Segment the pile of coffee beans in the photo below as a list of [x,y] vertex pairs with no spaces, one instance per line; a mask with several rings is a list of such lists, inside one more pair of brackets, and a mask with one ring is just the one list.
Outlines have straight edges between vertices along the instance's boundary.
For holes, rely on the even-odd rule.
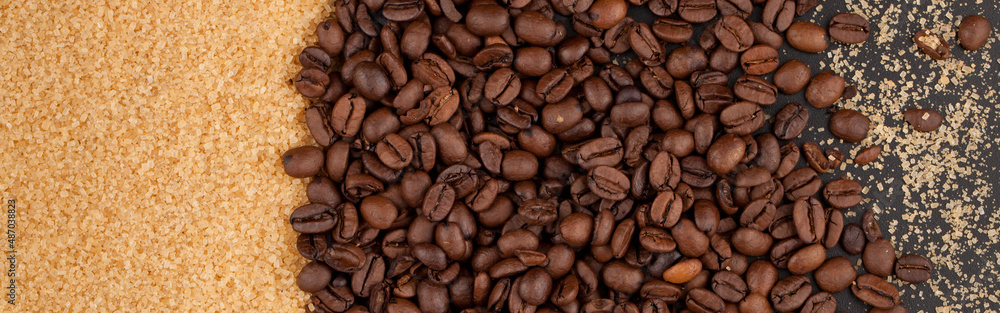
[[[838,292],[849,292],[879,312],[904,312],[897,287],[885,280],[892,275],[906,283],[930,280],[933,265],[921,255],[898,255],[869,210],[853,223],[843,214],[861,204],[863,185],[851,179],[822,180],[841,165],[845,154],[812,142],[794,143],[810,120],[810,107],[796,103],[784,104],[769,130],[763,107],[776,104],[778,95],[804,92],[808,105],[832,110],[828,129],[844,141],[859,142],[867,138],[871,121],[860,111],[836,108],[835,103],[857,92],[832,70],[814,74],[803,61],[778,59],[783,42],[804,52],[824,52],[831,39],[846,44],[862,43],[869,37],[869,22],[854,13],[837,14],[826,27],[794,19],[812,9],[819,0],[508,0],[336,0],[335,16],[317,26],[318,45],[305,48],[298,57],[303,68],[291,82],[312,104],[304,113],[307,125],[318,146],[296,147],[281,156],[286,174],[310,179],[306,192],[310,203],[293,210],[289,223],[299,234],[297,250],[310,261],[298,275],[298,287],[312,294],[306,312],[792,312],[836,312]],[[931,130],[941,123],[940,113],[914,109],[904,116],[918,130]],[[872,145],[854,159],[859,165],[876,160],[883,148]],[[850,258],[827,255],[839,246],[850,255],[861,254],[862,270]],[[638,9],[651,11],[652,22],[637,21],[627,13]],[[762,9],[759,22],[748,20],[755,8]],[[613,62],[625,55],[634,55],[629,62]]]

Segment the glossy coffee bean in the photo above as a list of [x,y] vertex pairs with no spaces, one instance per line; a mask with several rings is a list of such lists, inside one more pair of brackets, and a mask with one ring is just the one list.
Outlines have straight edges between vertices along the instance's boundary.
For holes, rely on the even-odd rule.
[[811,53],[816,53],[824,51],[828,46],[828,39],[827,30],[820,26],[813,23],[802,21],[796,21],[790,25],[785,35],[788,42],[792,47],[801,51]]
[[943,123],[943,118],[941,114],[934,110],[922,109],[907,109],[903,114],[904,118],[916,131],[925,132],[931,132],[937,129]]
[[867,116],[860,112],[850,109],[840,109],[830,117],[829,127],[832,134],[836,137],[849,142],[859,142],[863,140],[867,137],[870,126],[870,122]]
[[967,50],[977,50],[985,44],[989,38],[992,32],[991,25],[988,19],[978,15],[969,15],[962,20],[957,34],[960,44]]
[[870,26],[868,21],[863,17],[857,14],[851,13],[841,13],[836,15],[830,20],[828,28],[830,37],[834,40],[849,44],[854,44],[861,43],[867,40],[870,32]]

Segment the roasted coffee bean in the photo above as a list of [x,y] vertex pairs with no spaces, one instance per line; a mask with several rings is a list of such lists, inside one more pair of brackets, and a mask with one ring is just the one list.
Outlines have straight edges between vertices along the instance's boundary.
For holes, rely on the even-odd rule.
[[866,138],[870,127],[870,122],[867,116],[855,110],[849,109],[840,109],[830,117],[829,127],[832,134],[836,137],[849,142],[860,142]]
[[884,238],[880,238],[872,242],[868,243],[865,247],[862,257],[863,265],[868,273],[883,277],[886,277],[892,274],[896,259],[895,251],[890,242]]
[[749,0],[724,0],[722,1],[717,1],[716,4],[721,15],[732,15],[737,16],[743,19],[748,18],[753,10],[753,3]]
[[776,103],[777,87],[766,80],[757,76],[748,75],[744,75],[738,78],[733,89],[734,93],[738,98],[766,106]]
[[770,46],[776,49],[780,49],[784,41],[783,37],[763,24],[758,22],[748,21],[748,24],[754,36],[755,43]]
[[686,21],[693,23],[703,23],[708,21],[715,17],[717,13],[716,2],[711,0],[679,0],[678,3],[677,14]]
[[829,23],[829,33],[831,38],[838,41],[849,44],[854,44],[861,43],[867,40],[870,32],[869,22],[863,17],[857,14],[851,13],[841,13],[834,16]]
[[835,293],[845,289],[851,285],[857,276],[853,263],[848,259],[844,257],[834,257],[826,260],[814,273],[814,277],[819,288],[828,292]]
[[305,292],[314,293],[324,289],[328,286],[332,279],[333,272],[328,266],[321,262],[310,262],[303,267],[297,276],[296,282],[298,287]]
[[827,30],[816,24],[804,21],[796,21],[790,25],[785,35],[789,44],[794,48],[804,52],[815,53],[824,51],[828,46],[828,41]]
[[825,247],[817,243],[802,248],[795,252],[788,260],[788,269],[791,273],[800,275],[811,272],[819,267],[823,263],[827,256]]
[[656,18],[650,27],[655,36],[669,43],[683,43],[688,41],[693,35],[693,26],[689,23],[685,21],[669,18]]
[[786,62],[779,67],[775,73],[773,79],[775,85],[779,91],[785,94],[793,94],[798,92],[807,86],[812,75],[809,66],[798,60],[793,59]]
[[957,36],[962,47],[967,50],[976,50],[983,46],[986,43],[990,36],[992,31],[989,20],[979,15],[969,15],[964,18],[959,26]]
[[806,100],[812,105],[817,108],[826,108],[840,99],[844,89],[845,83],[844,78],[828,70],[818,74],[810,80],[809,84],[806,88],[805,95]]
[[750,48],[743,53],[740,58],[740,64],[745,73],[751,75],[763,75],[772,72],[778,68],[779,63],[777,50],[769,45],[758,44]]
[[749,228],[739,228],[732,234],[732,247],[744,255],[752,257],[755,256],[762,256],[768,253],[773,243],[773,237],[765,233]]
[[494,72],[488,79],[484,89],[485,100],[489,101],[497,105],[504,105],[509,104],[519,95],[521,88],[521,82],[512,69],[506,68],[500,68]]
[[706,160],[708,165],[715,173],[722,174],[729,173],[743,158],[746,151],[745,141],[733,134],[726,134],[716,140],[708,150]]
[[807,162],[812,169],[819,173],[824,173],[829,171],[830,169],[829,163],[827,159],[823,154],[823,152],[819,146],[814,142],[809,142],[803,143],[801,150]]
[[800,275],[794,275],[781,280],[775,284],[770,293],[770,299],[775,308],[779,311],[783,312],[787,312],[795,310],[801,307],[806,301],[812,292],[812,286],[808,277]]
[[937,129],[941,125],[943,118],[941,114],[934,110],[922,109],[907,109],[903,114],[904,118],[916,131],[925,132],[931,132]]
[[772,313],[773,309],[765,296],[761,294],[757,293],[751,293],[744,298],[739,304],[739,312],[753,312]]
[[754,103],[746,101],[741,101],[729,106],[722,111],[719,117],[720,121],[725,127],[726,131],[738,135],[748,135],[762,127],[766,119],[765,115],[760,106]]
[[753,34],[750,28],[744,20],[740,17],[732,15],[726,15],[720,19],[717,26],[713,31],[720,44],[729,50],[737,52],[743,52],[750,48],[754,42]]
[[284,153],[281,158],[285,173],[290,176],[298,178],[303,178],[317,175],[322,169],[325,156],[320,148],[313,146],[300,146],[289,150]]
[[337,217],[332,208],[327,205],[314,203],[305,205],[297,208],[291,214],[289,219],[293,230],[305,234],[314,234],[327,232],[333,228],[337,221]]
[[518,48],[515,52],[513,62],[513,69],[519,73],[528,76],[541,76],[550,71],[554,65],[551,53],[547,50],[543,48],[534,46]]
[[396,219],[398,216],[398,210],[390,200],[380,195],[371,195],[363,199],[359,208],[360,215],[366,223],[377,229],[388,229]]
[[469,31],[479,36],[494,36],[501,35],[509,26],[510,19],[505,9],[499,5],[492,3],[483,3],[476,5],[472,5],[469,9],[465,18]]
[[360,269],[364,264],[365,258],[365,254],[362,249],[352,244],[332,243],[326,250],[325,254],[322,256],[322,260],[333,269],[340,272],[354,272]]
[[852,293],[859,299],[868,304],[876,308],[885,309],[890,309],[899,302],[899,293],[896,287],[884,279],[872,274],[861,274],[855,281],[851,288]]
[[872,210],[866,210],[863,215],[861,225],[864,235],[868,242],[873,242],[879,239],[883,236],[881,229],[877,223]]
[[847,179],[841,179],[839,180],[831,181],[824,186],[823,196],[827,203],[835,208],[840,209],[848,208],[857,205],[862,199],[861,192],[862,188],[861,184],[856,181]]
[[778,139],[789,140],[798,137],[806,127],[808,125],[809,113],[805,107],[797,103],[789,103],[776,114],[773,128],[774,132]]
[[793,218],[799,239],[807,243],[819,242],[826,231],[826,227],[825,214],[821,204],[815,198],[802,196],[796,200],[793,209]]
[[779,278],[778,269],[770,262],[764,259],[760,259],[751,263],[746,270],[745,277],[748,278],[746,282],[749,291],[753,294],[761,294],[759,295],[769,294],[772,288]]
[[879,156],[882,151],[882,147],[878,145],[874,145],[864,149],[858,152],[854,160],[854,163],[862,166],[867,164],[878,159]]
[[335,56],[340,54],[343,51],[345,35],[344,37],[344,31],[340,24],[333,20],[327,20],[322,22],[318,25],[316,30],[318,42],[318,45],[330,56]]
[[[689,77],[692,73],[706,68],[708,63],[708,58],[704,49],[691,45],[678,47],[669,53],[665,66],[670,75],[677,79],[681,79]],[[703,0],[690,0],[693,1],[705,1]],[[674,90],[677,90],[676,85]]]
[[835,313],[837,309],[837,300],[833,295],[827,292],[819,292],[809,297],[803,305],[800,312],[819,313]]
[[855,223],[851,223],[846,225],[842,234],[841,244],[845,251],[853,255],[860,254],[864,249],[867,242],[862,227]]
[[713,291],[722,299],[729,302],[739,302],[749,293],[749,289],[743,279],[738,275],[729,271],[719,271],[712,278],[711,286]]
[[943,60],[951,57],[950,46],[940,35],[937,35],[925,29],[921,29],[913,35],[913,39],[919,49],[932,58],[938,60]]
[[902,256],[896,260],[895,267],[895,274],[898,279],[912,283],[920,283],[929,280],[932,274],[933,266],[931,262],[924,256],[912,254],[908,254]]
[[330,80],[329,76],[322,70],[314,68],[305,68],[292,79],[298,92],[304,96],[310,98],[320,98],[327,90]]
[[685,303],[690,311],[698,313],[721,312],[724,310],[725,306],[724,300],[714,293],[704,288],[696,288],[689,291]]
[[766,1],[761,17],[763,24],[767,26],[770,29],[777,32],[785,32],[789,27],[791,25],[796,13],[796,3],[791,0],[766,0]]

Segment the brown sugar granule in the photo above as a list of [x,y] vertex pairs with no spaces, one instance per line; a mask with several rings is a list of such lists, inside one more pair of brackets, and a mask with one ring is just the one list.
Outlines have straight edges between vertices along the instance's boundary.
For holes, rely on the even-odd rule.
[[295,274],[304,262],[294,249],[295,235],[286,221],[291,209],[306,202],[303,182],[284,175],[278,162],[281,151],[311,142],[303,122],[305,102],[286,83],[299,67],[294,58],[318,23],[333,10],[329,1],[223,2],[183,1],[134,2],[114,0],[100,3],[85,1],[6,1],[0,8],[0,91],[0,198],[16,198],[18,206],[17,307],[0,302],[0,312],[300,312],[307,296],[295,287]]

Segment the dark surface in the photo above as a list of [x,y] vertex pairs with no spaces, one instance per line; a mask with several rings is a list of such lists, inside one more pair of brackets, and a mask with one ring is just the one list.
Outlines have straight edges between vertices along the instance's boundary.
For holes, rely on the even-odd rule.
[[[780,95],[776,104],[764,108],[771,118],[788,102],[799,102],[810,109],[810,125],[794,143],[815,141],[823,148],[838,148],[851,160],[858,151],[873,144],[882,144],[884,150],[879,159],[865,167],[849,164],[821,176],[826,183],[848,173],[869,188],[861,205],[844,210],[846,223],[860,223],[863,211],[877,205],[876,215],[885,235],[891,239],[898,255],[914,253],[927,256],[934,264],[934,276],[926,283],[910,284],[891,278],[901,292],[901,299],[910,312],[974,312],[996,310],[996,279],[992,273],[999,249],[995,233],[990,237],[988,230],[996,231],[998,222],[993,217],[998,198],[992,190],[999,176],[995,167],[1000,161],[1000,155],[994,154],[1000,131],[997,127],[997,96],[988,91],[1000,84],[1000,76],[996,72],[1000,58],[996,35],[1000,12],[992,0],[982,4],[956,2],[945,6],[896,1],[845,4],[841,1],[822,1],[820,5],[796,20],[810,21],[825,27],[835,14],[847,12],[862,14],[871,22],[871,35],[864,44],[849,45],[833,42],[824,53],[812,54],[796,50],[785,43],[779,53],[782,62],[793,58],[801,60],[811,67],[813,75],[832,68],[847,79],[847,85],[859,86],[859,95],[854,100],[835,104],[856,109],[872,116],[873,130],[866,141],[856,144],[834,139],[828,129],[829,110],[808,106],[802,92],[792,95]],[[971,53],[961,48],[955,36],[961,17],[978,13],[993,23],[993,34],[985,47]],[[911,35],[922,28],[946,30],[951,33],[940,33],[951,46],[953,60],[934,61],[916,49]],[[916,135],[902,119],[902,111],[895,106],[903,109],[917,107],[939,110],[945,117],[945,125],[933,133]],[[836,293],[839,312],[867,312],[871,307],[854,297],[849,289]],[[638,21],[650,23],[654,17],[646,9],[632,6],[629,15]],[[929,173],[939,179],[936,183],[917,186],[903,182]],[[829,257],[843,255],[854,261],[859,273],[865,272],[857,256],[848,255],[838,246],[828,252]],[[949,67],[957,63],[975,67],[972,73],[956,76]],[[943,72],[952,77],[964,76],[964,81],[935,87]],[[621,54],[615,62],[622,65],[634,56]],[[757,5],[751,20],[758,21],[763,6]],[[695,44],[705,24],[696,29],[690,44]],[[743,71],[738,69],[730,75],[730,86]],[[958,203],[960,212],[947,211],[946,207]],[[882,34],[882,20],[893,29]],[[961,108],[968,105],[979,106],[979,112]],[[984,95],[978,100],[968,100],[971,93]],[[830,56],[840,56],[840,63],[834,64]],[[902,99],[910,99],[894,106],[888,103]],[[856,77],[852,69],[863,70],[863,75]],[[943,164],[954,164],[954,167],[934,168]],[[680,45],[667,44],[668,51]],[[920,142],[910,142],[908,137],[915,137]],[[803,157],[798,166],[807,166]],[[763,76],[769,81],[774,73]],[[921,234],[905,235],[914,230]],[[765,128],[769,132],[772,119]],[[876,189],[880,182],[884,190]]]

